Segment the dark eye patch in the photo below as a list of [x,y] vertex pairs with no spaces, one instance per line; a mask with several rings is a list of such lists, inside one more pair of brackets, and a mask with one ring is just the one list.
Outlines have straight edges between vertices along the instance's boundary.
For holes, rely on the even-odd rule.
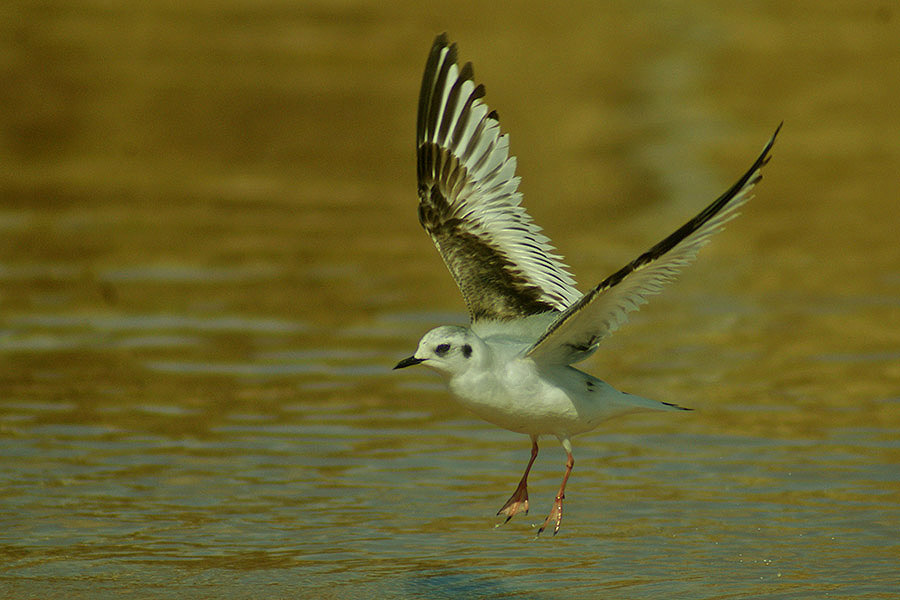
[[451,345],[447,343],[443,343],[438,345],[435,349],[435,354],[438,356],[444,356],[449,352]]
[[467,344],[465,344],[462,348],[462,352],[465,358],[467,359],[471,357],[472,353],[472,349],[471,345]]

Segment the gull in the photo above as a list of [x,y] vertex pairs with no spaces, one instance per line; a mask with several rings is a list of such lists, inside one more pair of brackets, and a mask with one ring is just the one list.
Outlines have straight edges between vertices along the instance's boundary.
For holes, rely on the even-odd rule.
[[413,355],[398,362],[396,369],[422,364],[440,374],[463,406],[490,423],[531,437],[531,456],[515,491],[497,514],[508,522],[515,514],[528,512],[527,478],[538,454],[539,436],[556,436],[566,453],[565,473],[550,512],[538,531],[538,536],[551,525],[555,536],[561,525],[566,485],[574,465],[571,437],[594,430],[603,420],[643,410],[689,410],[674,404],[652,400],[616,390],[606,382],[571,366],[585,359],[638,308],[696,258],[697,253],[751,197],[781,126],[780,124],[754,163],[736,183],[683,226],[582,295],[561,257],[521,205],[515,157],[510,156],[508,135],[500,132],[498,115],[484,103],[484,85],[475,84],[472,64],[457,65],[457,48],[443,33],[435,39],[426,64],[419,97],[417,127],[418,216],[462,293],[470,318],[470,326],[441,326],[426,332]]

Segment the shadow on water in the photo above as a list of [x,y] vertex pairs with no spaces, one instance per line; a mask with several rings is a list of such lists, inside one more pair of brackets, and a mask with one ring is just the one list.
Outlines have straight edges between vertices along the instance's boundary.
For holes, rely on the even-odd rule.
[[452,599],[469,597],[486,598],[497,598],[528,597],[515,593],[498,578],[490,578],[463,572],[433,570],[427,566],[415,570],[421,573],[428,573],[428,575],[415,576],[406,582],[403,592],[412,597],[421,597],[441,599]]

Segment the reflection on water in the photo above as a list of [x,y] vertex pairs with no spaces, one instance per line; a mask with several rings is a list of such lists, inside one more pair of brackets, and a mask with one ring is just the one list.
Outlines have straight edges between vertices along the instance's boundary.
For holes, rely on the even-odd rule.
[[[8,73],[0,99],[0,360],[0,593],[3,597],[644,598],[891,598],[896,594],[900,517],[900,252],[894,228],[898,182],[898,19],[889,9],[809,6],[757,8],[667,4],[616,8],[574,3],[553,12],[456,7],[438,18],[421,3],[322,5],[123,4],[86,7],[13,3],[0,10],[0,48]],[[527,206],[567,256],[585,287],[656,241],[727,185],[783,118],[787,122],[757,197],[667,294],[652,301],[584,367],[623,389],[693,407],[694,413],[628,416],[575,441],[576,461],[560,535],[535,539],[533,525],[549,509],[565,457],[553,439],[545,441],[531,477],[532,513],[495,529],[495,512],[510,494],[528,457],[528,439],[480,422],[454,405],[433,373],[390,371],[431,326],[466,321],[457,291],[415,219],[411,136],[419,74],[433,34],[446,27],[475,65],[519,155]]]

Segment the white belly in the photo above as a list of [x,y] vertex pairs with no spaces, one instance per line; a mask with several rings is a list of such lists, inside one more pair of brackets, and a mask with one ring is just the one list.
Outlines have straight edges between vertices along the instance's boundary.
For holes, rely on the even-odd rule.
[[450,380],[449,387],[463,404],[484,420],[510,430],[531,435],[556,435],[566,437],[593,430],[603,419],[618,413],[608,414],[603,409],[610,392],[619,395],[613,388],[599,381],[589,391],[585,384],[586,374],[568,367],[556,367],[551,371],[540,374],[530,360],[515,360],[506,364],[500,372],[490,371],[475,376],[463,374]]

